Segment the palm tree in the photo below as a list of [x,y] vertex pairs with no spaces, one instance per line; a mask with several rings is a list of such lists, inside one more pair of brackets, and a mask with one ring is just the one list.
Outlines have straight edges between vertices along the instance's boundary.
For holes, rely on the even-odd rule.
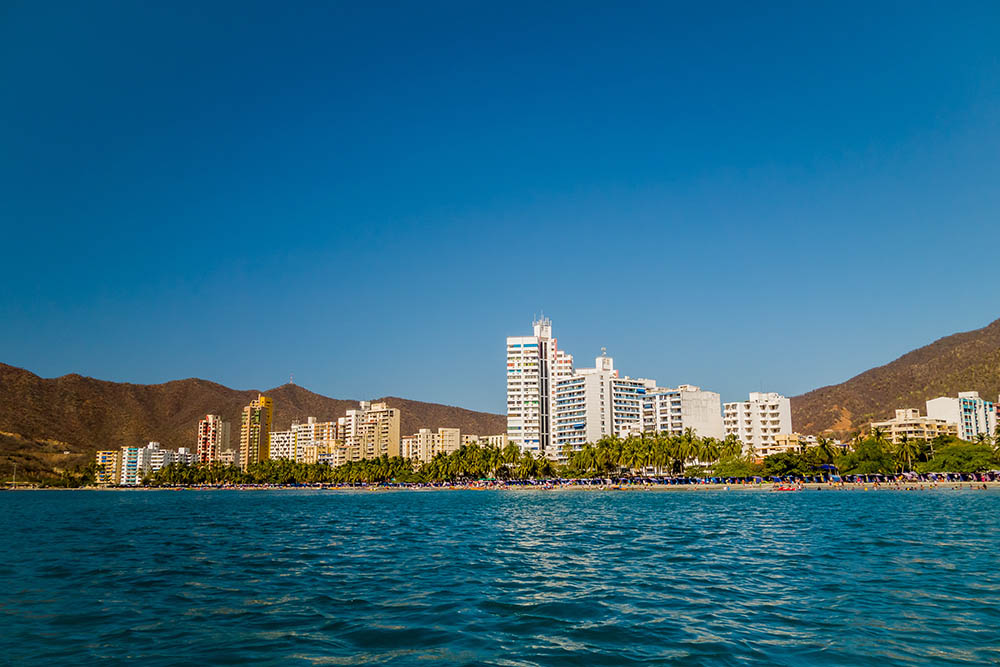
[[817,453],[822,463],[832,463],[836,455],[835,444],[834,446],[831,439],[822,436],[817,439]]
[[903,433],[896,447],[896,454],[903,472],[912,468],[912,461],[919,455],[920,449],[919,443],[915,440],[909,439],[907,435]]

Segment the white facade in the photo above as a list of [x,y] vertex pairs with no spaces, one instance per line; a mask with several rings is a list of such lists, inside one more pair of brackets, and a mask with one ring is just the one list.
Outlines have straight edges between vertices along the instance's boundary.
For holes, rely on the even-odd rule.
[[750,392],[748,401],[727,403],[724,405],[723,418],[725,435],[733,434],[743,443],[745,452],[771,448],[776,444],[776,435],[793,433],[789,399],[777,393]]
[[296,458],[296,434],[291,430],[285,431],[274,431],[270,432],[270,459],[273,460],[285,459],[294,461]]
[[725,430],[723,422],[721,397],[718,393],[702,390],[694,385],[680,385],[677,389],[657,388],[648,392],[643,403],[643,430],[647,432],[679,435],[690,427],[698,437],[724,438]]
[[197,459],[196,453],[189,448],[181,447],[173,454],[174,462],[186,465],[193,465]]
[[506,352],[508,439],[523,450],[556,458],[558,453],[552,438],[552,426],[554,387],[556,382],[573,374],[572,356],[558,349],[557,341],[552,335],[552,325],[550,319],[544,318],[533,322],[533,336],[507,337]]
[[998,419],[995,404],[981,398],[977,392],[972,392],[960,392],[957,398],[951,397],[940,397],[926,401],[926,410],[928,418],[944,421],[958,425],[958,438],[968,441],[974,441],[978,435],[994,436]]
[[[146,474],[156,472],[169,465],[177,460],[177,452],[161,448],[159,442],[149,442],[146,447],[126,446],[121,448],[121,463],[119,475],[119,484],[130,486],[140,485]],[[193,461],[194,457],[190,449],[182,448],[185,453],[185,461]]]
[[118,484],[128,486],[135,486],[140,484],[142,480],[144,472],[142,462],[144,458],[142,454],[143,448],[136,446],[125,446],[121,448],[121,459]]
[[140,453],[140,463],[144,469],[144,472],[156,472],[169,465],[175,462],[175,452],[161,448],[159,442],[150,442]]
[[555,384],[552,439],[556,451],[553,459],[566,460],[565,447],[578,451],[585,443],[593,443],[608,435],[626,436],[641,431],[643,403],[647,390],[656,384],[649,380],[625,378],[620,378],[611,358],[603,355],[595,359],[595,368],[579,369],[574,375],[557,380]]

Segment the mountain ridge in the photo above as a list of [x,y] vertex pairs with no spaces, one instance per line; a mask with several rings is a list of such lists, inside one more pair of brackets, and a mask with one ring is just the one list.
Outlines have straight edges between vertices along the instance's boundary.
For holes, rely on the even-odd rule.
[[904,354],[892,361],[858,374],[839,384],[825,386],[791,398],[792,421],[795,431],[808,434],[832,433],[845,435],[864,427],[868,422],[892,418],[895,409],[919,408],[924,414],[926,401],[937,396],[955,396],[960,391],[978,391],[983,398],[994,401],[1000,393],[1000,318],[979,329],[951,334]]
[[[73,373],[53,378],[43,378],[27,370],[0,362],[0,399],[9,409],[0,412],[0,432],[8,434],[5,450],[30,450],[35,444],[45,441],[64,443],[66,466],[89,462],[96,450],[157,441],[167,448],[194,447],[198,421],[208,413],[219,414],[233,424],[231,446],[237,444],[242,408],[260,393],[271,397],[275,403],[274,430],[287,429],[292,421],[312,416],[324,421],[336,419],[359,405],[357,400],[330,398],[290,383],[262,391],[233,389],[209,380],[189,378],[156,384],[118,383]],[[506,432],[506,416],[458,407],[389,396],[371,400],[383,401],[400,410],[402,435],[412,433],[421,428],[456,427],[466,433],[490,435]]]

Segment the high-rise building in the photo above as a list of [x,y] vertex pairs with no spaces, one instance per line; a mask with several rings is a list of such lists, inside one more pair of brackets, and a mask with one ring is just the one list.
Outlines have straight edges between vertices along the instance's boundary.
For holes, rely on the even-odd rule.
[[96,453],[96,464],[97,468],[95,482],[99,486],[115,485],[120,483],[120,468],[121,452],[118,450],[103,450]]
[[269,398],[261,394],[243,409],[241,424],[240,445],[240,466],[245,470],[248,466],[268,459],[270,455],[269,450],[269,441],[273,412],[273,401]]
[[655,386],[655,381],[643,379],[622,378],[614,368],[613,359],[602,352],[602,356],[596,358],[594,368],[578,369],[575,374],[555,380],[554,394],[552,439],[554,452],[546,455],[557,460],[565,460],[567,450],[579,450],[586,443],[593,443],[606,436],[625,436],[642,431],[643,419],[643,404],[647,390]]
[[552,438],[552,420],[555,383],[573,374],[573,356],[558,349],[557,339],[552,336],[552,325],[550,319],[544,317],[533,322],[533,335],[508,337],[506,347],[507,401],[508,440],[518,445],[522,450],[557,458],[558,450]]
[[342,438],[347,450],[347,460],[373,459],[385,455],[392,457],[401,457],[400,414],[398,409],[389,407],[384,403],[372,403],[361,400],[359,409],[347,411],[346,416],[338,419],[337,435]]
[[197,438],[195,450],[197,462],[201,464],[208,464],[220,461],[221,452],[229,448],[231,428],[229,422],[223,420],[219,415],[207,414],[205,418],[199,421]]
[[136,446],[124,446],[120,449],[119,456],[119,475],[118,484],[125,486],[135,486],[140,484],[142,480],[144,472],[143,465],[144,459],[143,448]]
[[725,403],[723,413],[725,435],[734,435],[743,443],[745,451],[757,451],[775,446],[777,434],[793,434],[789,399],[777,393],[750,392],[748,401]]
[[681,385],[675,389],[657,388],[648,391],[643,402],[643,430],[647,432],[680,435],[689,427],[698,437],[724,438],[725,432],[723,423],[721,398],[718,393],[702,390],[694,385]]
[[974,441],[980,434],[992,437],[995,433],[997,424],[997,412],[993,403],[981,398],[977,391],[959,392],[958,397],[940,397],[926,401],[927,417],[957,424],[957,435],[961,440]]

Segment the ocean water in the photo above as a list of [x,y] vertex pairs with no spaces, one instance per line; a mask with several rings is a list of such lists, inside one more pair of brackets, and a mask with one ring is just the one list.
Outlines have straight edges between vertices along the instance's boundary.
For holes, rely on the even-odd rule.
[[76,664],[135,661],[151,664],[561,664],[850,665],[983,664],[1000,662],[1000,491],[933,491],[684,492],[488,491],[384,492],[260,491],[0,492],[0,662],[7,664]]

